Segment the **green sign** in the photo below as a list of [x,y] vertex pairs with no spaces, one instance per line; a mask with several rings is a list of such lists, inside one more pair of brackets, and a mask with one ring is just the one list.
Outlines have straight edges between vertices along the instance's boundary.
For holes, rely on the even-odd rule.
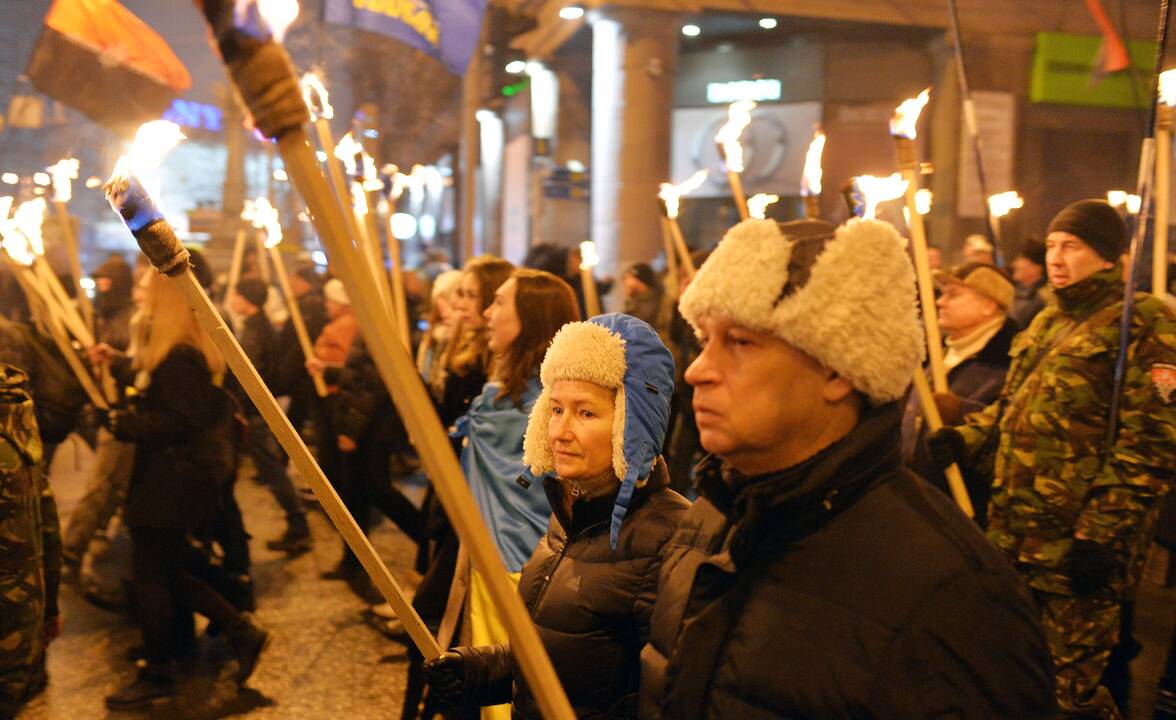
[[1038,33],[1036,40],[1036,47],[1029,92],[1031,101],[1077,105],[1122,108],[1145,108],[1149,106],[1152,68],[1156,45],[1149,41],[1129,41],[1128,48],[1132,66],[1126,70],[1107,75],[1098,81],[1095,75],[1102,38],[1095,36],[1083,36],[1058,33]]

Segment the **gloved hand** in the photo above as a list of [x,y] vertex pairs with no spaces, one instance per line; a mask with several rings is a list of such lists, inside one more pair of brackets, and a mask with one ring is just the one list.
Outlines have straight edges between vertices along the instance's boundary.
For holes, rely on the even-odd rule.
[[436,658],[424,662],[424,669],[425,679],[430,689],[431,695],[444,704],[450,706],[457,706],[461,704],[466,677],[465,660],[461,654],[451,651],[446,651]]
[[952,426],[959,425],[962,421],[964,416],[967,412],[965,399],[948,391],[943,393],[934,393],[933,398],[942,419],[945,425]]
[[966,446],[962,435],[951,427],[944,427],[928,434],[926,439],[929,452],[934,463],[941,469],[945,469],[954,463],[958,463],[964,456],[966,452]]
[[1112,548],[1088,539],[1075,539],[1065,561],[1070,579],[1070,587],[1078,597],[1090,597],[1106,587],[1117,564],[1116,554]]

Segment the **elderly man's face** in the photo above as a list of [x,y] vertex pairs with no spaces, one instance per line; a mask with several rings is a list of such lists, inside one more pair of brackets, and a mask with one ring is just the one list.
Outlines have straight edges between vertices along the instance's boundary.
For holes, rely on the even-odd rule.
[[823,430],[832,405],[853,391],[849,384],[805,354],[771,334],[750,329],[720,317],[703,317],[698,322],[702,352],[686,371],[685,378],[694,388],[693,407],[702,445],[707,451],[721,456],[741,472],[751,475],[782,469],[811,455],[813,441]]
[[946,285],[937,301],[939,326],[949,338],[963,337],[972,331],[989,322],[1002,313],[996,302],[976,290],[961,284],[952,283]]

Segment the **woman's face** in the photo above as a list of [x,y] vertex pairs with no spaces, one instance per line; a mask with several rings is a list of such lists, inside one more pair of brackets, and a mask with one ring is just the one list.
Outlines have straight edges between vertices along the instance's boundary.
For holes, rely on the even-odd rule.
[[612,473],[612,437],[616,391],[586,381],[562,380],[553,384],[551,398],[551,414],[548,421],[548,438],[554,458],[557,475],[565,481],[579,481],[600,478]]
[[488,335],[488,347],[493,354],[500,354],[506,351],[520,335],[521,325],[515,301],[517,290],[517,281],[512,277],[502,284],[495,293],[494,299],[484,313]]
[[454,312],[463,323],[466,329],[478,329],[485,325],[480,306],[481,284],[478,277],[473,272],[465,272],[462,277],[461,282],[455,293],[454,302]]

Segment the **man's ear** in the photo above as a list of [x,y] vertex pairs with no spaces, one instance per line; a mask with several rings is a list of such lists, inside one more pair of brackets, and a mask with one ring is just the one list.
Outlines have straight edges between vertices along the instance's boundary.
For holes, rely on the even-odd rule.
[[827,403],[833,404],[842,401],[856,390],[852,384],[846,379],[834,372],[830,370],[823,389],[823,396]]

